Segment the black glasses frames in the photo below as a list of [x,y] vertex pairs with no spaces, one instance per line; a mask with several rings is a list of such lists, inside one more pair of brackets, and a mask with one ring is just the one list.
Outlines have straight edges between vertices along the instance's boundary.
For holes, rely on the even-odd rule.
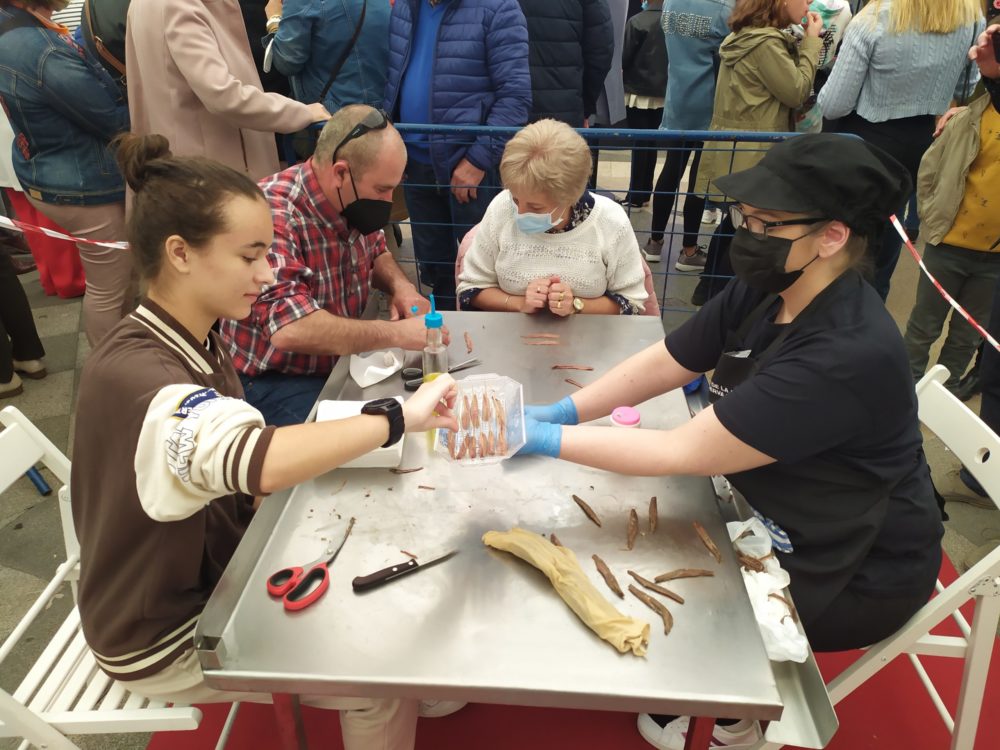
[[755,239],[766,239],[768,235],[768,230],[775,227],[788,226],[810,226],[831,220],[825,217],[815,217],[777,221],[766,221],[760,218],[745,213],[739,206],[734,204],[729,207],[730,217],[734,227],[746,229]]
[[381,109],[374,109],[350,130],[344,138],[340,141],[331,154],[331,162],[335,162],[339,150],[352,140],[359,138],[367,133],[372,131],[385,129],[389,125],[390,120],[387,114]]

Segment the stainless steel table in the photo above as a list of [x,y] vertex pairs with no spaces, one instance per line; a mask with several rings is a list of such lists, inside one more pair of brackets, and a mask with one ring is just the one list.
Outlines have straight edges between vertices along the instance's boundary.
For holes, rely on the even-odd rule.
[[[385,469],[341,469],[265,501],[200,620],[196,640],[208,682],[217,688],[277,693],[388,696],[772,720],[781,717],[782,705],[709,481],[695,477],[631,478],[541,457],[523,457],[480,468],[457,466],[429,452],[427,436],[413,433],[406,438],[402,467],[424,467],[420,472],[397,475]],[[527,403],[549,402],[575,390],[563,380],[569,376],[586,383],[615,363],[663,337],[660,320],[651,317],[577,316],[563,321],[510,314],[445,313],[452,337],[451,362],[466,358],[463,332],[468,331],[484,364],[468,374],[499,372],[522,382]],[[541,573],[508,555],[487,549],[480,540],[485,531],[517,526],[557,535],[578,557],[601,591],[606,590],[589,558],[600,553],[625,585],[627,567],[649,577],[677,567],[714,567],[717,576],[669,583],[687,601],[683,606],[667,602],[676,620],[672,633],[665,637],[658,617],[630,595],[622,602],[608,593],[619,609],[652,624],[647,658],[622,655],[587,629],[561,601]],[[316,558],[352,515],[358,524],[332,569],[331,588],[320,601],[300,613],[288,613],[265,592],[265,578],[278,568]],[[351,579],[405,559],[400,549],[420,553],[443,544],[455,545],[461,553],[440,565],[360,596],[351,592]],[[679,390],[640,405],[643,427],[671,428],[690,418]],[[334,373],[324,397],[367,399],[403,393],[400,375],[363,391],[345,378],[346,357]],[[657,532],[640,537],[633,552],[625,551],[626,513],[635,506],[645,529],[648,500],[657,495],[660,521]],[[691,529],[699,520],[722,549],[723,565],[716,565]],[[519,334],[540,331],[561,333],[560,346],[526,346]],[[590,523],[571,500],[573,492],[587,500],[604,519],[603,529]],[[593,372],[551,370],[555,362],[593,365]]]

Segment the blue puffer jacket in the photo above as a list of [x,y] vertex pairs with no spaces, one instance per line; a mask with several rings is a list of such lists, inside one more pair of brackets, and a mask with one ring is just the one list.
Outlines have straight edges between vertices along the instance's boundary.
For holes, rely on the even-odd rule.
[[124,184],[109,145],[112,136],[129,129],[128,108],[116,84],[97,61],[68,37],[42,25],[25,11],[9,6],[0,9],[0,26],[15,18],[30,24],[5,31],[0,42],[0,97],[16,134],[13,150],[13,166],[19,181],[29,195],[46,203],[73,205],[96,205],[124,200]]
[[[527,123],[531,102],[531,83],[528,62],[528,38],[525,20],[517,0],[441,0],[448,3],[439,29],[434,72],[430,87],[432,123],[439,125],[479,125],[520,127]],[[430,137],[431,162],[439,183],[448,184],[455,166],[464,157],[480,169],[487,170],[499,164],[506,139],[483,135],[470,144],[439,136]],[[409,61],[416,16],[421,0],[396,0],[390,22],[389,72],[386,87],[385,108],[388,113],[396,114],[403,76]]]

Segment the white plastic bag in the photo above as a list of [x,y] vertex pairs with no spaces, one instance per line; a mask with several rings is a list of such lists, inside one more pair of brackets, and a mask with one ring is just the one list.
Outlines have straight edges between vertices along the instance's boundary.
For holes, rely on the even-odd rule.
[[771,538],[762,522],[755,517],[747,521],[728,523],[727,528],[731,540],[741,553],[763,560],[764,571],[756,572],[741,568],[744,582],[762,637],[768,657],[774,661],[786,661],[805,662],[809,652],[808,641],[800,631],[790,611],[787,596],[784,591],[790,582],[789,574],[782,569],[776,555],[769,555],[772,550]]

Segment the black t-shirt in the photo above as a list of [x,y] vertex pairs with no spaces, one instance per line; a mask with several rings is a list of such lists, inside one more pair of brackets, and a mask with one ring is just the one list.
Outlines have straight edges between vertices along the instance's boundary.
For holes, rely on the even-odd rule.
[[[776,463],[727,477],[771,527],[783,566],[790,571],[795,597],[802,588],[823,589],[816,602],[828,601],[846,586],[870,593],[904,596],[926,590],[938,572],[943,528],[922,448],[915,393],[901,335],[877,294],[857,273],[847,272],[824,291],[821,297],[797,319],[785,341],[761,363],[756,373],[714,404],[715,412],[722,425],[740,440],[775,459]],[[683,366],[698,373],[713,369],[725,349],[728,330],[735,331],[766,296],[735,280],[665,340],[669,352]],[[739,346],[758,356],[785,327],[774,323],[780,299],[751,328]],[[865,493],[890,497],[880,505],[856,500]]]

